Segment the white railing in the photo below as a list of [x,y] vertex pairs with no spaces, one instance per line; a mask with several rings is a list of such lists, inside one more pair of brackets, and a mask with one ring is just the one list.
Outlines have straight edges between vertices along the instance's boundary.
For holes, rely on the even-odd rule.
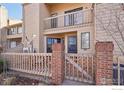
[[95,65],[94,56],[92,55],[85,55],[73,54],[69,54],[69,53],[65,55],[65,77],[68,79],[79,81],[87,82],[92,83],[94,82],[95,74]]
[[51,68],[52,54],[50,53],[3,53],[1,54],[2,58],[3,58],[7,61],[8,65],[8,69],[17,71],[29,73],[34,74],[46,76],[50,77],[51,75]]
[[54,28],[58,28],[72,26],[79,25],[88,24],[93,22],[93,14],[92,9],[86,9],[88,10],[84,10],[76,12],[66,14],[60,15],[53,17],[46,18],[44,21],[44,25],[45,27],[44,28],[45,30]]
[[120,85],[124,85],[124,56],[114,56],[113,61],[113,84]]

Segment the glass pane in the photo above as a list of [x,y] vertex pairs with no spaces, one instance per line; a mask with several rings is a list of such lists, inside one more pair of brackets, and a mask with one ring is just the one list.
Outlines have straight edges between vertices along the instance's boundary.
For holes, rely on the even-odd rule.
[[79,13],[75,13],[74,16],[74,24],[81,24],[83,20],[83,12],[77,12]]
[[18,33],[22,33],[22,27],[18,27]]
[[11,48],[15,48],[16,46],[16,42],[15,41],[11,41],[11,45],[10,46]]
[[82,44],[82,48],[90,48],[90,33],[88,32],[84,33],[82,33],[81,36],[82,43],[80,44]]
[[77,53],[77,37],[75,36],[69,36],[68,39],[68,53]]

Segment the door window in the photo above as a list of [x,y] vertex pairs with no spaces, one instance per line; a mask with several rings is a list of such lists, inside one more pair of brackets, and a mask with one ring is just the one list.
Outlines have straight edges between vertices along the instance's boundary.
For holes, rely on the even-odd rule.
[[77,36],[69,36],[68,39],[68,53],[77,53]]

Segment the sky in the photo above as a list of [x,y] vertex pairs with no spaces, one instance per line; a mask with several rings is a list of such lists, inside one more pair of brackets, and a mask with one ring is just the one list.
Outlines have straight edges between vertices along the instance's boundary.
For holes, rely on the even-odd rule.
[[3,3],[5,4],[1,4],[3,5],[7,8],[8,12],[9,18],[16,19],[22,19],[22,7],[21,3]]

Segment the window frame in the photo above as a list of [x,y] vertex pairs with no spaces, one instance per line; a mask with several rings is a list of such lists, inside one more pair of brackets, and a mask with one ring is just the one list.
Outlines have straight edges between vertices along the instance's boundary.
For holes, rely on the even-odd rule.
[[51,16],[52,17],[56,17],[51,19],[50,22],[51,20],[50,25],[51,25],[50,28],[58,28],[58,17],[55,16],[59,15],[57,14],[59,13],[52,13]]
[[[69,26],[80,25],[76,23],[75,22],[75,14],[72,14],[64,16],[64,27]],[[83,7],[78,7],[80,8],[77,8],[69,10],[64,11],[64,14],[72,13],[80,11],[84,10],[83,9]],[[82,18],[83,20],[83,17]],[[67,18],[69,19],[66,19]],[[71,20],[70,21],[70,19],[71,19]],[[67,23],[67,21],[68,21],[68,22]]]
[[[90,32],[82,32],[81,35],[81,49],[87,50],[86,49],[90,49]],[[83,47],[82,38],[83,34],[85,34],[88,33],[89,34],[89,38],[88,36],[89,40],[88,38],[89,43],[87,48],[85,47]]]
[[[78,48],[77,43],[77,36],[75,35],[71,35],[73,36],[68,36],[67,43],[68,43],[67,46],[67,52],[70,53],[77,53],[78,49],[77,48]],[[72,37],[76,39],[76,48],[76,52],[69,51],[69,38]]]

